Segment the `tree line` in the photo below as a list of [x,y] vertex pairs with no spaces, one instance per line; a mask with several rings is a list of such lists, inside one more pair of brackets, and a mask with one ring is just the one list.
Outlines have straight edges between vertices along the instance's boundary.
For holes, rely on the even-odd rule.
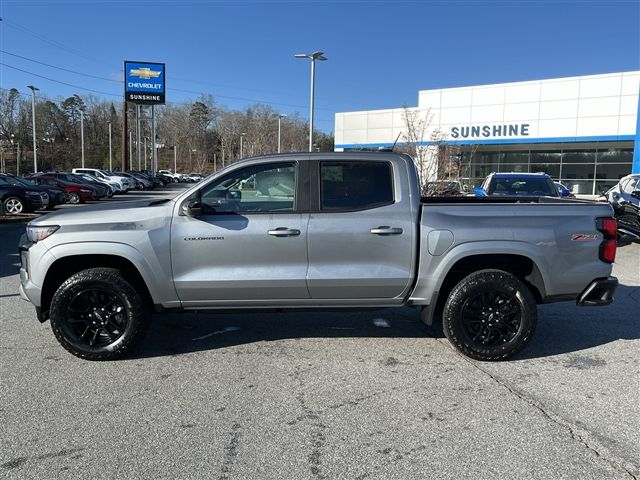
[[[208,173],[245,157],[274,153],[278,152],[278,126],[280,122],[280,145],[282,153],[308,151],[308,122],[297,113],[285,116],[266,104],[254,104],[242,110],[232,110],[216,102],[212,95],[203,95],[193,101],[155,107],[158,168],[174,169],[174,149],[178,172]],[[108,101],[92,95],[74,96],[52,100],[37,97],[35,105],[36,135],[38,170],[66,170],[81,166],[81,120],[83,125],[85,166],[92,168],[109,168],[109,130],[111,125],[111,151],[113,168],[121,166],[121,154],[123,111],[121,103]],[[20,175],[33,170],[32,101],[30,96],[23,95],[15,89],[0,89],[0,145],[2,150],[4,170],[13,173],[19,169]],[[150,107],[142,107],[140,127],[140,168],[151,167],[152,134]],[[138,169],[136,137],[135,105],[130,104],[127,115],[128,129],[127,136],[132,138],[130,164],[132,169]],[[332,151],[334,147],[333,135],[314,130],[314,146],[319,151]]]

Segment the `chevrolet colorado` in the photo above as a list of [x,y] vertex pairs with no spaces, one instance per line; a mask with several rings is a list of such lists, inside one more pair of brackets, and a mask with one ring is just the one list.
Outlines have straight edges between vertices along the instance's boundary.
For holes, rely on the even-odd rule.
[[83,359],[98,360],[120,358],[139,342],[153,312],[171,310],[346,308],[379,308],[405,305],[420,308],[422,320],[429,325],[437,318],[453,346],[467,356],[482,360],[503,360],[520,350],[532,336],[537,322],[537,303],[572,300],[581,306],[610,304],[618,280],[610,276],[616,250],[616,224],[609,204],[541,197],[422,197],[414,163],[408,155],[390,153],[275,154],[236,162],[171,199],[90,206],[48,214],[30,222],[21,242],[20,294],[34,305],[40,322],[49,319],[55,335],[64,348]]

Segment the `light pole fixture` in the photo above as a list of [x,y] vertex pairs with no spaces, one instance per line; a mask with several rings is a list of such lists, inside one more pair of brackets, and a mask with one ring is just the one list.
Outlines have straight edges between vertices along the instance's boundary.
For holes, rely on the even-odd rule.
[[177,170],[177,150],[178,148],[177,143],[174,147],[174,172],[178,171]]
[[310,109],[309,132],[309,152],[313,152],[313,134],[314,112],[314,101],[315,67],[315,60],[324,61],[328,59],[324,56],[324,52],[317,51],[309,54],[307,53],[294,54],[294,58],[307,58],[311,60],[311,77],[310,100]]
[[85,166],[84,142],[84,114],[83,110],[80,110],[81,128],[81,165],[83,169]]
[[32,129],[33,139],[33,151],[34,173],[38,172],[37,167],[37,144],[36,129],[35,106],[35,100],[36,92],[40,89],[32,85],[28,85],[27,88],[31,89],[32,93],[32,125],[33,131]]
[[280,153],[281,153],[281,122],[282,118],[284,118],[288,116],[285,114],[279,114],[278,117],[278,147],[277,152]]
[[243,139],[246,134],[247,133],[241,133],[240,136],[240,159],[244,158],[243,155]]
[[108,122],[109,145],[109,171],[112,171],[112,122]]

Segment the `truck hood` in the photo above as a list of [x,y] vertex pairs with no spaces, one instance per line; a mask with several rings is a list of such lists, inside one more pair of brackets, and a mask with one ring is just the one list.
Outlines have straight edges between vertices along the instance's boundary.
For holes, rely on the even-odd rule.
[[32,221],[29,225],[58,225],[62,226],[107,224],[114,223],[135,223],[152,218],[171,215],[175,202],[171,199],[161,199],[157,200],[145,200],[112,202],[105,204],[90,205],[61,210],[45,214]]

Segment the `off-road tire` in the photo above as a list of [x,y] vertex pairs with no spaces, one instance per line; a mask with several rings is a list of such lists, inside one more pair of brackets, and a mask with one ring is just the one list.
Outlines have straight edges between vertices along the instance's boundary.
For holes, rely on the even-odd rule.
[[[61,284],[54,294],[50,306],[50,321],[53,332],[60,344],[72,354],[82,359],[98,361],[119,359],[134,349],[140,342],[146,331],[151,314],[150,306],[146,297],[141,291],[124,278],[120,270],[109,268],[93,268],[77,272]],[[87,325],[72,317],[79,310],[71,310],[73,303],[81,296],[94,289],[111,294],[122,307],[123,314],[121,318],[124,324],[118,337],[111,343],[100,345],[88,345],[82,339],[74,338],[74,328],[82,329]]]
[[[452,345],[462,354],[476,360],[489,361],[504,360],[521,350],[529,341],[536,327],[537,321],[537,307],[535,299],[527,286],[515,276],[502,270],[481,270],[466,276],[452,289],[445,304],[442,319],[444,333]],[[511,313],[508,318],[509,328],[504,327],[504,321],[492,331],[508,332],[513,337],[508,340],[501,339],[500,343],[483,345],[481,335],[479,341],[469,332],[470,324],[474,324],[473,328],[484,328],[482,324],[478,327],[478,321],[468,319],[473,317],[471,306],[485,295],[493,299],[510,298],[500,308],[519,309],[519,319],[516,327],[516,317]],[[490,313],[486,312],[477,316],[484,321]]]

